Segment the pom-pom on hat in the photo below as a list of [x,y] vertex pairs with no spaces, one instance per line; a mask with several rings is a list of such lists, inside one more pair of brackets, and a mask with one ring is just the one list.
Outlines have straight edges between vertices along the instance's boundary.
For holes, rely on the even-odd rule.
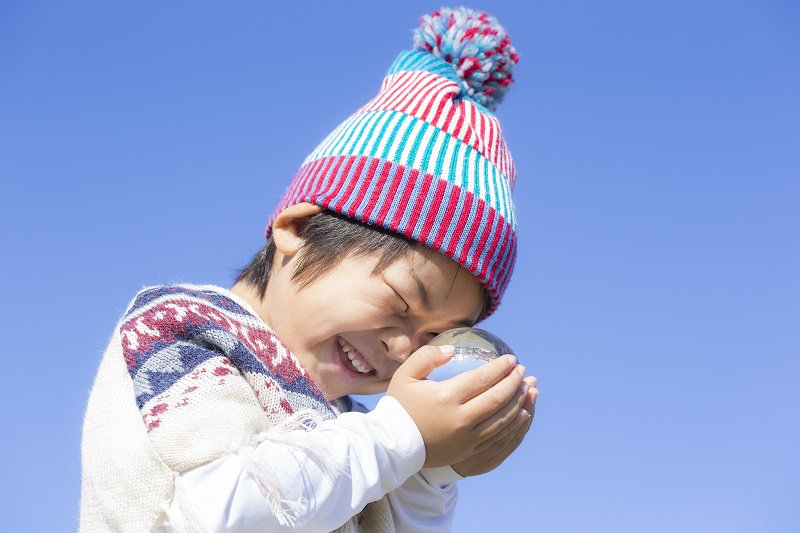
[[414,46],[416,50],[425,50],[437,57],[442,58],[454,66],[458,75],[467,86],[466,93],[472,100],[492,110],[502,101],[512,81],[512,70],[518,59],[516,52],[503,28],[493,16],[461,7],[454,10],[445,8],[430,15],[426,15],[421,18],[421,26],[414,32]]
[[306,158],[269,221],[267,237],[277,214],[293,204],[309,202],[360,221],[392,230],[440,251],[473,273],[486,287],[490,297],[489,313],[497,309],[512,272],[516,254],[516,223],[511,194],[515,177],[514,165],[493,110],[502,100],[512,81],[512,70],[518,59],[505,31],[492,16],[466,8],[444,9],[422,17],[420,27],[414,33],[415,50],[402,52],[388,71],[378,95],[341,124]]

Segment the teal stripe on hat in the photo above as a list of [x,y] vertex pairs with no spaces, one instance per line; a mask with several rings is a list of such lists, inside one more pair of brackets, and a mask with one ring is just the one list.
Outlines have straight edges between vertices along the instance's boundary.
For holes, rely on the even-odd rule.
[[484,181],[484,185],[487,195],[489,198],[489,203],[493,205],[498,205],[498,197],[496,193],[497,192],[492,182],[492,171],[496,168],[492,165],[490,165],[487,159],[483,158],[481,162],[482,166],[482,171],[480,174]]
[[[353,155],[357,154],[362,155],[367,155],[366,150],[368,145],[371,141],[376,133],[382,125],[384,121],[388,120],[391,112],[383,111],[375,112],[375,120],[371,121],[368,126],[364,128],[351,148],[347,153]],[[330,154],[334,156],[339,154]]]
[[348,131],[344,131],[337,135],[338,138],[334,138],[332,142],[322,150],[322,154],[341,153],[346,153],[346,147],[352,145],[363,133],[365,128],[365,124],[372,117],[368,116],[355,116],[348,126]]
[[[451,159],[449,162],[449,168],[448,172],[447,181],[454,184],[458,183],[457,180],[456,173],[458,166],[459,158],[463,156],[459,155],[463,147],[467,146],[453,137],[453,154]],[[459,178],[463,183],[464,176],[460,176]]]
[[393,118],[394,123],[386,140],[385,146],[380,154],[380,159],[389,159],[389,155],[393,149],[402,146],[401,142],[397,140],[397,134],[406,130],[409,120],[409,116],[403,113],[399,113],[395,112]]
[[446,134],[440,135],[444,139],[437,156],[431,173],[436,176],[443,176],[443,169],[446,157],[450,156],[447,161],[452,167],[455,161],[452,157],[456,150],[456,146],[461,143],[455,141],[452,135]]
[[376,132],[366,137],[364,148],[361,153],[375,158],[379,146],[386,135],[387,130],[392,119],[396,117],[396,112],[385,112],[381,118]]
[[423,51],[403,51],[398,57],[389,69],[386,76],[388,76],[402,72],[427,72],[441,77],[458,84],[465,92],[467,89],[466,83],[457,73],[453,65],[440,58]]
[[[512,207],[509,201],[510,189],[507,178],[478,150],[429,123],[412,116],[394,111],[369,111],[349,122],[350,130],[344,129],[336,132],[337,140],[326,140],[316,155],[320,158],[341,155],[364,156],[390,160],[394,163],[412,167],[460,186],[486,201],[514,226]],[[463,168],[459,174],[458,167],[463,159]]]
[[361,154],[358,147],[364,142],[363,140],[368,131],[372,131],[384,115],[384,113],[378,112],[364,115],[365,120],[359,122],[356,127],[358,128],[355,136],[341,147],[340,151],[327,153],[326,156],[343,154],[354,155]]
[[[412,166],[422,172],[431,174],[459,185],[488,202],[496,209],[515,227],[513,207],[510,203],[510,185],[507,178],[479,151],[439,128],[416,117],[396,111],[379,110],[356,114],[349,119],[318,147],[314,154],[314,159],[339,155],[363,155],[390,160],[395,163]],[[464,158],[464,168],[458,176],[459,156]],[[432,153],[437,148],[437,155]]]
[[479,150],[473,150],[470,155],[470,167],[473,171],[468,174],[474,177],[474,184],[472,189],[475,194],[480,197],[484,197],[483,190],[484,185],[481,174],[481,155]]

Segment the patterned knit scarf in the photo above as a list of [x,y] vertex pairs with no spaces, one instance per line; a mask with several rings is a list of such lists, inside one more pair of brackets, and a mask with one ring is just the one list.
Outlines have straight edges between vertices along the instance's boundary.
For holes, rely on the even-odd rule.
[[[243,376],[273,426],[277,426],[299,411],[309,409],[325,419],[335,418],[336,414],[317,387],[284,345],[261,320],[226,296],[214,290],[192,288],[184,286],[166,286],[147,290],[139,294],[124,317],[120,328],[123,338],[123,353],[133,383],[137,402],[149,432],[164,430],[162,423],[198,396],[219,394],[229,384],[230,376]],[[178,402],[167,401],[178,396]],[[249,396],[242,401],[253,401]]]
[[[313,428],[319,421],[335,418],[339,412],[353,408],[349,398],[330,404],[290,352],[259,318],[232,294],[216,286],[158,286],[141,292],[135,299],[119,324],[119,343],[146,434],[147,445],[174,475],[160,478],[172,486],[161,487],[167,504],[173,497],[181,509],[189,531],[201,529],[195,525],[196,510],[188,499],[183,500],[179,474],[231,453],[239,453],[278,520],[287,525],[293,525],[305,508],[305,502],[288,501],[281,497],[281,487],[275,484],[270,465],[260,464],[253,458],[252,447],[263,440],[291,442],[313,456],[330,475],[346,475],[341,462],[319,447]],[[391,512],[386,498],[371,504],[337,531],[393,531]],[[151,515],[156,516],[166,507],[163,501],[160,510],[153,509]]]

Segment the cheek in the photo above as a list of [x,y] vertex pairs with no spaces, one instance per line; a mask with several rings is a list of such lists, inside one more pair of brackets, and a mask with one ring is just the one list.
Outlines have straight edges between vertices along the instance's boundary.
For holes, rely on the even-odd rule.
[[320,340],[348,332],[375,330],[385,327],[387,320],[387,313],[385,309],[359,301],[351,299],[327,302],[322,306],[298,317],[295,323],[295,332],[308,338]]
[[385,322],[392,312],[392,309],[384,302],[368,295],[352,294],[351,297],[343,298],[329,307],[328,314],[332,319],[342,323],[346,323],[358,329],[369,329],[374,327],[378,327]]

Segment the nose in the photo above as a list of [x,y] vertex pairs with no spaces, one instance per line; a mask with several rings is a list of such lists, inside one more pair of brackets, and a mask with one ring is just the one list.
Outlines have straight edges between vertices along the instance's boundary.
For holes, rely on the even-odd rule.
[[388,328],[382,332],[381,340],[386,349],[387,356],[392,359],[401,362],[405,361],[411,354],[429,342],[436,334],[425,332],[414,332],[406,330],[403,328]]

